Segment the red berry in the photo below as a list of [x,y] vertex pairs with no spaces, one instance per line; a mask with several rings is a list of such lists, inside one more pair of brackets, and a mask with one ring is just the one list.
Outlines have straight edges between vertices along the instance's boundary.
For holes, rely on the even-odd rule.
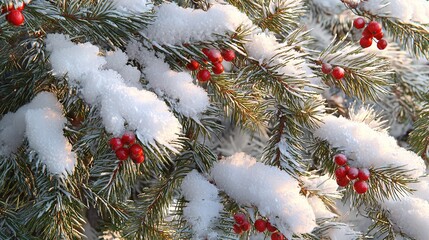
[[365,27],[365,20],[363,18],[359,17],[360,18],[355,19],[353,23],[354,27],[357,29],[363,29],[361,28]]
[[110,138],[109,144],[112,150],[114,151],[118,150],[118,149],[123,147],[123,144],[120,138],[112,138],[111,140]]
[[271,223],[267,221],[266,223],[266,227],[269,232],[273,232],[277,231],[277,228],[275,226],[271,225]]
[[233,50],[229,49],[227,50],[223,50],[221,53],[222,56],[224,60],[229,62],[233,60],[235,57],[235,52]]
[[207,57],[209,50],[210,49],[205,48],[202,49],[203,55],[204,53]]
[[219,63],[215,63],[212,68],[212,69],[215,74],[219,74],[223,73],[224,69],[223,65],[221,64],[223,63],[217,62]]
[[141,155],[143,154],[143,148],[138,144],[133,144],[129,149],[130,154],[131,158],[136,158]]
[[204,69],[200,70],[197,74],[197,79],[201,82],[206,82],[211,78],[211,74],[210,73],[207,69]]
[[369,32],[370,32],[374,35],[375,35],[382,31],[382,25],[375,21],[371,21],[368,25],[367,27]]
[[192,71],[197,70],[199,67],[199,63],[195,60],[192,59],[186,66],[187,68],[188,69]]
[[259,219],[254,222],[255,229],[259,232],[264,232],[266,229],[267,222],[266,221],[262,219]]
[[223,60],[223,58],[219,50],[215,49],[210,49],[207,54],[207,56],[212,63],[216,63],[224,61]]
[[359,180],[361,180],[365,181],[369,179],[370,175],[370,173],[368,169],[364,168],[365,169],[359,169],[358,172],[358,176]]
[[337,165],[342,166],[346,164],[347,162],[347,157],[343,154],[336,154],[334,157],[334,161]]
[[234,232],[237,234],[241,234],[243,231],[239,225],[238,224],[234,224],[233,227]]
[[347,175],[347,171],[345,167],[338,167],[340,168],[336,169],[335,174],[336,178],[345,178]]
[[332,74],[333,77],[338,80],[342,79],[344,77],[345,73],[343,68],[336,66],[338,67],[334,67],[331,74]]
[[251,227],[250,223],[248,221],[244,221],[246,222],[242,222],[244,223],[240,225],[242,226],[240,226],[243,231],[249,231]]
[[237,213],[234,215],[234,219],[236,223],[240,225],[244,223],[246,220],[246,215],[242,213]]
[[362,194],[366,192],[368,189],[368,185],[366,181],[359,180],[361,181],[356,181],[354,184],[354,189],[358,194]]
[[377,48],[381,50],[382,50],[386,48],[388,44],[386,40],[384,39],[380,39],[377,44]]
[[132,159],[134,163],[139,164],[143,162],[144,162],[145,158],[143,153],[142,155],[136,156],[138,157],[133,158],[133,156],[131,156],[131,160]]
[[382,39],[384,35],[383,32],[379,32],[378,34],[374,35],[374,39],[375,38],[378,40]]
[[324,74],[328,74],[331,73],[332,69],[332,65],[328,63],[323,63],[322,66],[322,71]]
[[347,172],[347,177],[351,180],[358,178],[359,170],[357,168],[353,167],[351,167]]
[[135,135],[134,133],[129,131],[129,132],[124,133],[121,139],[122,143],[125,144],[131,145],[135,143],[136,139]]
[[13,8],[6,16],[6,20],[13,25],[18,26],[22,25],[24,22],[24,15],[18,10],[14,10]]
[[367,48],[371,46],[372,44],[372,38],[368,38],[362,37],[360,40],[360,44],[362,48]]
[[369,28],[365,28],[363,32],[362,33],[362,37],[367,38],[371,38],[375,36],[367,29]]
[[271,240],[284,240],[284,236],[279,232],[275,232],[271,234]]
[[336,180],[337,184],[341,187],[344,187],[348,185],[350,181],[347,177],[343,177],[345,178],[337,178]]
[[129,155],[129,150],[126,148],[120,148],[115,152],[118,159],[122,161],[127,159]]

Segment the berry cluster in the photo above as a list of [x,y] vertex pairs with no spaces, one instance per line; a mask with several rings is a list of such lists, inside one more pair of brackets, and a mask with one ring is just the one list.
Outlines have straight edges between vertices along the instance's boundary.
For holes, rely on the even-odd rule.
[[[362,37],[360,40],[360,44],[363,48],[367,48],[371,46],[373,42],[373,38],[377,39],[378,40],[377,44],[377,48],[381,50],[385,49],[386,48],[388,43],[387,42],[383,37],[382,27],[381,24],[375,21],[371,21],[363,31],[362,33]],[[361,29],[365,27],[366,23],[364,19],[360,17],[356,19],[355,19],[353,23],[354,27],[358,29]]]
[[24,16],[22,13],[23,9],[24,11],[25,3],[21,3],[19,6],[15,6],[11,1],[8,5],[2,7],[2,14],[7,13],[5,17],[8,22],[13,25],[18,26],[22,25],[24,22],[25,21]]
[[236,223],[233,225],[233,229],[236,234],[242,234],[242,233],[250,230],[251,226],[247,219],[246,215],[242,213],[237,213],[234,215],[234,219]]
[[136,142],[136,138],[133,132],[125,132],[121,138],[112,138],[109,142],[110,146],[113,151],[115,151],[117,158],[122,161],[126,160],[129,156],[133,161],[133,162],[137,164],[142,163],[145,159],[143,150],[142,146],[137,143]]
[[323,63],[322,66],[322,72],[325,74],[331,74],[335,79],[340,80],[344,77],[345,73],[344,69],[338,66],[332,67],[332,65],[328,63]]
[[[254,226],[257,232],[265,232],[266,230],[270,232],[271,232],[271,240],[286,240],[286,239],[283,234],[278,231],[276,227],[272,225],[269,221],[262,219],[258,219],[254,222]],[[235,213],[234,217],[235,222],[237,223],[233,225],[233,229],[236,234],[241,234],[244,232],[249,231],[251,226],[247,219],[246,215],[242,213]]]
[[365,193],[368,189],[368,184],[366,181],[370,178],[370,173],[368,169],[360,169],[353,167],[347,166],[347,159],[345,155],[341,154],[334,155],[334,162],[341,167],[336,169],[335,174],[337,179],[336,181],[339,186],[344,187],[348,185],[352,180],[356,180],[354,183],[354,190],[359,194]]
[[[216,49],[211,49],[203,48],[202,51],[212,63],[212,72],[215,74],[220,74],[224,72],[224,68],[222,64],[223,59],[224,60],[229,62],[232,61],[235,57],[235,53],[234,51],[230,49],[222,50],[222,52]],[[197,75],[197,79],[201,82],[206,82],[211,79],[211,75],[210,71],[205,68],[203,68],[198,71]],[[200,68],[200,66],[199,62],[193,59],[192,58],[188,64],[187,63],[187,68],[192,71],[194,71]],[[209,61],[205,60],[204,62],[206,63]]]

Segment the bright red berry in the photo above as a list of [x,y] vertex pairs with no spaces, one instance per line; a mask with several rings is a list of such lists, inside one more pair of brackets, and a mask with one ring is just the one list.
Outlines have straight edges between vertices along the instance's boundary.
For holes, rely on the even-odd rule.
[[366,24],[364,19],[360,17],[356,19],[355,19],[353,23],[354,27],[357,29],[361,29],[366,26],[364,25]]
[[212,66],[213,73],[218,74],[220,74],[224,72],[224,68],[222,64],[223,63],[217,62],[219,63],[214,63],[213,68]]
[[380,39],[377,44],[377,48],[381,50],[384,50],[387,46],[388,44],[386,40],[384,39]]
[[145,159],[144,154],[142,154],[138,156],[133,158],[131,155],[131,159],[132,159],[134,163],[139,164],[143,162],[144,162]]
[[273,232],[277,231],[277,228],[275,226],[271,225],[271,223],[267,221],[266,223],[266,227],[269,232]]
[[350,167],[350,168],[347,172],[347,177],[351,180],[358,178],[359,171],[358,169],[354,167]]
[[110,138],[109,144],[112,150],[114,151],[118,150],[118,149],[123,147],[123,144],[120,138],[112,138],[111,140]]
[[204,69],[200,70],[197,74],[197,79],[201,82],[206,82],[211,78],[211,74],[210,73],[207,69]]
[[244,231],[249,231],[251,227],[250,223],[248,221],[244,221],[246,222],[242,222],[244,223],[240,225],[241,229]]
[[266,229],[267,222],[265,220],[261,219],[257,219],[254,223],[255,229],[259,232],[264,232]]
[[234,219],[237,224],[242,225],[246,220],[246,215],[242,213],[237,213],[234,215]]
[[358,194],[362,194],[366,192],[368,189],[368,185],[366,181],[359,180],[361,181],[356,181],[354,184],[354,189]]
[[342,79],[344,77],[345,73],[344,69],[340,67],[337,66],[333,68],[332,73],[331,73],[334,78],[338,80]]
[[367,48],[371,46],[372,44],[372,38],[368,38],[362,37],[360,40],[360,44],[362,48]]
[[192,71],[197,70],[199,67],[199,63],[195,60],[192,59],[186,66],[187,68],[188,69]]
[[370,32],[374,35],[375,35],[382,31],[382,25],[375,21],[371,21],[368,25],[367,27],[369,32]]
[[374,35],[374,39],[375,38],[378,40],[382,39],[384,35],[383,32],[379,32],[378,34]]
[[344,167],[346,170],[348,172],[350,168],[350,166],[346,165],[344,165]]
[[141,155],[143,154],[143,148],[138,144],[133,144],[129,149],[130,154],[131,158],[136,158]]
[[368,169],[364,168],[365,169],[359,169],[358,172],[358,176],[359,180],[361,180],[365,181],[369,179],[370,175],[370,173]]
[[222,56],[224,60],[229,62],[233,60],[236,56],[235,57],[235,52],[233,50],[229,49],[227,50],[223,50],[221,53]]
[[216,63],[224,61],[223,60],[223,58],[219,50],[215,49],[210,49],[207,54],[207,56],[212,63]]
[[120,148],[115,152],[118,159],[122,161],[127,159],[129,155],[129,150],[126,148]]
[[367,29],[369,28],[365,28],[363,32],[362,33],[362,37],[367,38],[371,38],[375,36]]
[[337,165],[342,166],[346,164],[347,162],[347,157],[343,154],[336,154],[334,157],[334,161]]
[[332,72],[332,65],[328,63],[323,63],[322,65],[322,69],[321,67],[323,73],[326,74],[328,74]]
[[284,240],[284,236],[279,232],[275,232],[271,234],[271,240]]
[[337,184],[341,187],[344,187],[348,185],[350,181],[347,177],[343,177],[345,178],[337,178],[336,180]]
[[129,132],[124,133],[121,139],[122,143],[125,144],[131,145],[135,143],[136,139],[135,134],[133,132],[129,131]]
[[18,26],[22,25],[24,22],[24,16],[21,11],[13,9],[6,15],[6,20],[13,25]]
[[237,234],[241,234],[243,231],[239,225],[238,224],[234,224],[233,227],[234,232]]
[[335,174],[336,178],[345,178],[347,176],[347,172],[345,167],[340,167],[336,169]]
[[209,49],[205,48],[202,49],[203,55],[204,53],[207,57],[208,55]]

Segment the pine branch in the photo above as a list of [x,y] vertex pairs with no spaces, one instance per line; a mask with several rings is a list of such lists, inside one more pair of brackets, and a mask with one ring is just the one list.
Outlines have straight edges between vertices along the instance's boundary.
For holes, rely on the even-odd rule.
[[418,154],[424,159],[428,162],[429,160],[429,120],[428,122],[429,116],[429,103],[426,103],[423,108],[414,124],[414,128],[409,135],[409,142],[410,144],[416,152]]
[[227,76],[227,74],[217,76],[213,76],[209,83],[209,87],[214,96],[214,99],[222,104],[226,115],[231,116],[234,123],[241,123],[244,127],[248,127],[252,129],[256,129],[265,132],[265,118],[263,112],[265,106],[259,101],[258,97],[246,92],[238,90],[232,79],[235,75]]
[[392,73],[387,62],[383,59],[377,57],[373,54],[364,53],[360,47],[354,46],[341,40],[341,41],[334,42],[324,51],[320,54],[319,61],[316,61],[317,64],[328,63],[334,66],[341,66],[345,71],[345,77],[340,81],[335,79],[330,75],[324,75],[323,78],[329,85],[335,85],[344,91],[347,95],[356,97],[362,100],[376,100],[380,98],[380,95],[386,93],[387,80],[391,77]]
[[306,13],[306,9],[304,4],[300,1],[289,1],[289,2],[274,0],[266,0],[257,2],[248,0],[243,1],[233,0],[229,0],[228,2],[247,14],[251,19],[255,25],[259,26],[263,30],[267,29],[281,35],[285,34],[292,31],[298,27],[298,19]]
[[28,204],[22,213],[29,230],[34,236],[43,236],[48,239],[69,238],[80,238],[83,232],[82,228],[84,221],[81,211],[84,206],[82,203],[75,195],[78,191],[78,187],[72,181],[55,177],[48,177],[46,173],[36,170],[37,173],[36,178],[37,189],[39,193],[37,197],[34,201],[28,202]]
[[151,238],[152,239],[163,239],[162,237],[170,239],[171,229],[165,221],[165,217],[169,214],[173,200],[177,196],[177,192],[184,177],[194,168],[204,172],[208,171],[217,158],[207,147],[195,141],[186,141],[185,149],[177,156],[169,167],[165,169],[161,175],[154,175],[153,178],[145,182],[145,186],[135,203],[135,207],[131,211],[131,217],[127,224],[122,231],[126,237],[141,239]]
[[26,25],[29,30],[37,33],[40,29],[42,33],[57,32],[64,32],[74,37],[78,37],[83,38],[82,41],[88,41],[95,42],[100,46],[107,46],[113,48],[120,46],[124,46],[130,38],[130,33],[135,33],[150,21],[151,16],[147,14],[133,15],[120,13],[115,10],[111,1],[94,1],[81,0],[77,1],[65,1],[58,5],[54,3],[45,2],[39,3],[34,2],[27,7],[26,21]]

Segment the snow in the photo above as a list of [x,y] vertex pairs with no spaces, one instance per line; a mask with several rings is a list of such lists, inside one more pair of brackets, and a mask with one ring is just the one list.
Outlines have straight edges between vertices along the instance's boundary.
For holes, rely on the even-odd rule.
[[28,139],[29,147],[37,152],[39,160],[46,166],[48,171],[52,174],[66,175],[72,172],[76,163],[76,154],[72,152],[72,146],[63,135],[63,129],[67,120],[62,114],[62,109],[42,108],[44,109],[31,109],[27,111],[25,115],[26,125],[26,134]]
[[[172,142],[178,139],[178,135],[180,134],[181,126],[178,120],[172,113],[165,103],[157,98],[156,94],[132,85],[140,84],[136,80],[138,74],[130,73],[130,76],[135,76],[134,79],[125,80],[122,75],[126,76],[127,65],[123,65],[125,58],[122,53],[111,54],[107,54],[109,62],[100,53],[99,48],[89,43],[79,44],[71,43],[67,36],[62,36],[49,34],[46,39],[47,49],[51,51],[50,60],[54,75],[61,77],[67,75],[67,80],[70,85],[78,88],[83,96],[84,100],[91,105],[95,105],[100,108],[100,112],[106,131],[113,134],[114,136],[118,136],[127,130],[136,130],[138,136],[142,142],[152,144],[156,141],[172,149],[175,147]],[[104,68],[113,65],[116,70],[120,68],[121,74],[114,70]],[[124,123],[128,124],[126,129]],[[131,71],[136,71],[133,67]]]
[[156,57],[153,52],[149,52],[148,50],[144,49],[142,45],[136,42],[131,42],[126,50],[132,53],[129,55],[131,55],[144,66],[143,72],[146,78],[149,83],[149,87],[153,88],[161,96],[164,94],[174,99],[173,106],[176,111],[188,117],[198,118],[198,115],[205,111],[210,105],[208,94],[203,88],[194,84],[192,76],[187,72],[177,72],[170,69],[168,64],[164,60],[164,56]]
[[110,51],[106,53],[106,63],[104,66],[105,69],[111,69],[118,72],[122,77],[127,85],[141,89],[141,84],[139,83],[141,75],[141,72],[135,67],[128,65],[127,64],[128,60],[128,56],[124,52],[119,49],[115,50],[117,51]]
[[11,112],[4,115],[0,122],[0,155],[8,156],[12,153],[14,153],[21,144],[25,137],[25,130],[26,126],[25,117],[26,112],[31,109],[47,108],[56,109],[61,109],[61,106],[58,102],[55,96],[51,93],[45,92],[41,92],[35,96],[31,102],[20,107],[17,111],[13,113]]
[[[232,34],[240,26],[251,29],[251,33],[247,37],[245,47],[249,57],[259,61],[260,64],[265,63],[269,66],[275,66],[279,64],[285,65],[275,70],[278,74],[296,77],[305,76],[309,78],[317,78],[310,70],[303,59],[303,54],[295,51],[292,47],[288,47],[283,43],[279,43],[272,32],[264,31],[258,27],[253,25],[252,21],[243,13],[233,6],[230,5],[216,4],[212,6],[206,11],[187,8],[182,8],[173,3],[165,3],[156,8],[156,18],[152,24],[141,33],[157,44],[174,45],[199,41],[214,41],[220,36],[228,33]],[[282,52],[282,56],[278,56],[271,62],[271,58]],[[313,79],[314,82],[321,82],[316,80]]]
[[124,13],[139,13],[146,12],[152,9],[153,7],[152,1],[148,0],[112,0],[113,4],[115,7],[117,11]]
[[397,167],[401,166],[402,168],[410,171],[409,174],[413,177],[418,177],[423,175],[426,169],[424,161],[416,154],[398,146],[395,139],[384,132],[380,132],[376,131],[364,123],[360,122],[355,122],[342,117],[337,117],[328,115],[322,119],[323,122],[315,132],[315,136],[328,141],[332,147],[343,150],[345,155],[350,159],[349,164],[354,167],[363,168],[395,166]]
[[304,196],[300,195],[300,188],[297,181],[285,172],[275,167],[262,164],[255,159],[243,153],[237,153],[232,156],[215,163],[211,170],[211,176],[215,182],[218,188],[222,190],[239,204],[249,206],[256,206],[260,214],[268,218],[286,237],[290,237],[293,233],[298,234],[311,232],[316,225],[314,212]]
[[320,198],[316,196],[312,196],[307,199],[313,210],[316,218],[332,218],[337,216],[337,215],[328,210],[325,204]]
[[375,15],[391,17],[396,18],[405,22],[418,22],[422,24],[429,24],[429,2],[426,0],[410,0],[406,1],[402,0],[388,0],[390,1],[382,0],[371,0],[361,2],[360,7],[361,9],[369,12]]
[[401,201],[387,201],[382,204],[383,209],[389,211],[389,217],[399,229],[400,231],[405,233],[413,238],[417,240],[426,240],[429,235],[429,202],[425,200],[417,198],[411,197],[402,198]]
[[22,143],[25,137],[28,139],[29,147],[35,151],[38,155],[38,159],[45,165],[49,173],[53,174],[66,175],[72,172],[76,163],[76,155],[72,151],[72,146],[63,135],[63,129],[67,120],[62,114],[63,110],[61,105],[53,94],[48,92],[41,92],[35,96],[31,102],[21,107],[14,113],[9,113],[4,116],[0,122],[0,155],[7,156],[15,152]]
[[250,26],[253,24],[246,15],[231,5],[226,5],[216,4],[212,6],[206,12],[200,9],[184,8],[179,7],[177,4],[173,3],[165,4],[165,3],[155,8],[156,14],[156,18],[154,22],[145,29],[142,33],[152,40],[160,44],[170,44],[175,45],[183,43],[187,43],[197,41],[213,41],[217,39],[216,34],[233,33],[243,22],[246,26]]
[[361,234],[360,233],[355,231],[349,226],[345,224],[340,224],[333,226],[323,235],[326,237],[331,240],[353,240],[360,239]]
[[337,188],[338,190],[338,185],[334,179],[330,178],[328,174],[320,176],[312,174],[311,176],[303,176],[299,179],[303,182],[303,188],[310,191],[317,192],[318,195],[337,195],[338,193]]
[[191,226],[196,238],[199,239],[205,239],[208,235],[213,236],[209,239],[215,239],[212,231],[210,230],[214,223],[220,216],[220,212],[222,211],[223,207],[218,196],[218,189],[210,183],[199,173],[195,170],[192,170],[184,179],[181,186],[183,196],[189,202],[183,210],[183,216]]

